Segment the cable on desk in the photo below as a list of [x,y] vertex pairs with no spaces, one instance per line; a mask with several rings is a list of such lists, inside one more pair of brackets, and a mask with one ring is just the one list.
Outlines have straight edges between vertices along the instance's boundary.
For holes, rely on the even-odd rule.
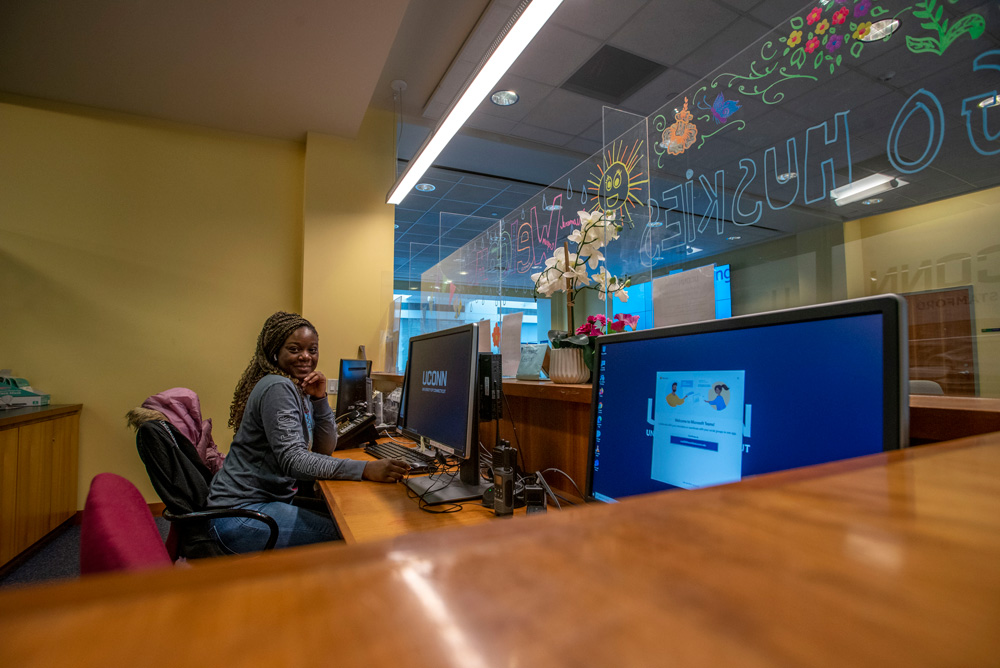
[[392,437],[392,432],[387,429],[380,432],[378,432],[381,437],[386,439],[395,444],[400,445],[406,447],[411,447],[412,442],[405,442],[399,441]]
[[[510,407],[505,393],[501,391],[501,396],[506,410],[507,416],[511,424],[514,439],[518,454],[519,462],[522,470],[526,470],[520,445],[518,436]],[[499,421],[498,424],[498,437],[496,443],[499,443]]]
[[548,468],[541,472],[546,473],[550,471],[556,472],[562,475],[568,479],[574,488],[577,492],[580,498],[586,502],[586,497],[583,495],[574,479],[562,470],[555,468]]
[[[458,503],[440,504],[435,507],[428,504],[425,500],[426,495],[443,488],[453,481],[455,477],[459,474],[459,468],[453,468],[451,471],[445,470],[437,473],[438,477],[434,479],[434,483],[425,490],[423,494],[417,494],[407,486],[407,496],[412,499],[416,499],[420,510],[432,514],[445,514],[458,512],[462,510],[462,505]],[[442,481],[442,485],[436,486],[438,481]],[[408,474],[405,478],[409,478]]]

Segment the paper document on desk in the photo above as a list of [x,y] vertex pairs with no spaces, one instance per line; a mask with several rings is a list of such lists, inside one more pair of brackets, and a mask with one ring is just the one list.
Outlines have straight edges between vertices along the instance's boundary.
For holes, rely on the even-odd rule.
[[516,375],[520,363],[521,341],[521,328],[523,316],[523,311],[504,315],[502,319],[500,350],[502,357],[502,376],[507,377],[512,377]]
[[491,322],[489,319],[485,319],[478,322],[478,352],[483,353],[492,353],[492,344],[491,346],[492,334]]

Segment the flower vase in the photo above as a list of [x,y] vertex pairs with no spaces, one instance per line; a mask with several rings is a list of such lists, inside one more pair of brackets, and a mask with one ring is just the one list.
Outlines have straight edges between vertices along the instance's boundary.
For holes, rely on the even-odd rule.
[[564,348],[554,348],[550,350],[549,376],[553,382],[565,384],[577,384],[586,382],[590,377],[590,369],[585,363],[582,349],[577,347],[566,347]]

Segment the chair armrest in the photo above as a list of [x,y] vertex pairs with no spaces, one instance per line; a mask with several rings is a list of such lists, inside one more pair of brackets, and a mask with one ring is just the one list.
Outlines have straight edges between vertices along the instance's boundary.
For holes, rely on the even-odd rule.
[[174,514],[165,508],[162,514],[163,518],[171,522],[182,522],[192,520],[201,520],[228,517],[242,517],[257,520],[267,525],[270,531],[269,537],[263,550],[272,550],[277,542],[279,530],[278,524],[272,517],[257,511],[246,509],[229,508],[201,511],[183,514]]

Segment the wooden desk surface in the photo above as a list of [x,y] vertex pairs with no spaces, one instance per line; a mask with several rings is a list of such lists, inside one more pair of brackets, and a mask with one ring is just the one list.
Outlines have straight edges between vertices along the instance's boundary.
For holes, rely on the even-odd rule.
[[[420,510],[416,500],[407,494],[408,490],[404,484],[375,483],[368,481],[318,481],[319,488],[345,539],[348,544],[363,543],[434,529],[472,526],[491,521],[499,521],[491,509],[483,507],[479,501],[464,502],[460,512],[436,514]],[[366,460],[372,459],[362,448],[335,452],[334,456],[347,459]],[[525,513],[522,509],[515,514]]]
[[564,513],[486,523],[460,531],[426,531],[366,545],[303,547],[255,557],[219,558],[198,568],[94,577],[71,583],[0,592],[0,666],[228,665],[457,666],[889,666],[996,666],[1000,649],[1000,433],[775,474],[716,488],[661,493]]

